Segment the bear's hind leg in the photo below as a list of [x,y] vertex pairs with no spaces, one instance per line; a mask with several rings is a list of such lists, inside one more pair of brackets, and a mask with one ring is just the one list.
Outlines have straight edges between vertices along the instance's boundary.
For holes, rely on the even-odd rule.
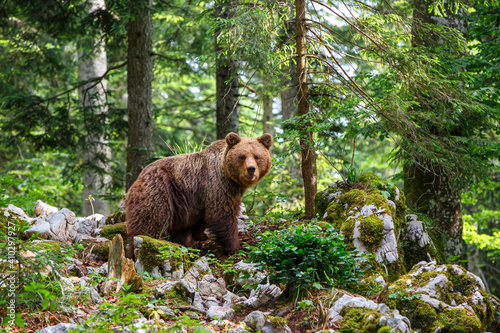
[[182,245],[186,247],[190,247],[192,245],[193,241],[193,236],[190,227],[186,229],[178,230],[174,232],[171,232],[170,235],[169,241]]

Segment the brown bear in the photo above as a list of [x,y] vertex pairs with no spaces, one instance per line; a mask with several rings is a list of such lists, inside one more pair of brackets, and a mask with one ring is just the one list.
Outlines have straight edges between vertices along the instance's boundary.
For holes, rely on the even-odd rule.
[[144,235],[159,239],[166,239],[187,246],[192,245],[194,239],[207,228],[214,233],[218,242],[228,254],[233,254],[239,250],[237,223],[242,197],[247,188],[254,185],[268,173],[271,167],[270,148],[274,140],[270,134],[265,134],[257,138],[243,138],[234,133],[229,133],[224,140],[216,141],[200,152],[169,157],[155,161],[146,167],[129,190],[125,201],[127,221],[126,223],[129,242],[127,256],[133,259],[133,236]]

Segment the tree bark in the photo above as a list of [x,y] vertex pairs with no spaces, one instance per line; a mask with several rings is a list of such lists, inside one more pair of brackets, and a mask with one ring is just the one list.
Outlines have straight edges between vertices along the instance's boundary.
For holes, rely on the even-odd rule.
[[273,100],[271,95],[266,93],[265,95],[264,93],[263,104],[263,116],[262,121],[263,129],[263,133],[268,133],[272,135],[273,135],[273,127],[272,123],[273,115]]
[[463,226],[462,215],[461,192],[450,185],[445,175],[435,175],[414,164],[405,164],[404,169],[404,188],[407,201],[411,206],[416,207],[417,211],[425,214],[435,222],[438,229],[446,238],[443,244],[443,252],[445,257],[458,256],[462,256],[463,244],[462,236]]
[[[83,175],[82,212],[84,216],[88,216],[94,213],[99,213],[105,215],[111,214],[109,202],[102,198],[112,181],[110,164],[111,156],[111,151],[106,136],[102,133],[106,130],[99,127],[99,132],[87,129],[87,133],[84,146],[82,153],[82,162],[85,167]],[[78,89],[79,96],[84,112],[84,117],[86,125],[92,126],[87,122],[93,122],[98,116],[107,115],[108,111],[106,100],[107,80],[104,79],[97,85],[93,87],[94,83],[90,83],[83,86]],[[104,44],[93,38],[92,45],[97,45],[95,49],[91,52],[79,51],[79,58],[78,77],[79,81],[85,81],[100,77],[107,71],[107,55]],[[105,0],[88,0],[86,4],[90,13],[100,9],[105,9]],[[90,194],[94,199],[91,205],[89,199]]]
[[[409,204],[416,208],[418,212],[426,214],[435,221],[436,226],[445,237],[443,251],[445,257],[456,256],[462,256],[463,250],[463,244],[462,235],[463,229],[461,195],[460,189],[454,188],[446,174],[432,173],[408,160],[404,167],[404,186],[407,199]],[[423,34],[419,32],[418,26],[423,23],[429,23],[454,28],[466,35],[467,31],[467,23],[462,16],[463,12],[454,14],[447,10],[446,17],[435,16],[428,11],[431,0],[414,0],[414,8],[412,37],[412,43],[414,47],[435,45],[440,42],[438,37],[428,33]]]
[[137,178],[142,169],[148,164],[153,152],[153,124],[152,101],[152,82],[153,74],[152,47],[152,36],[153,30],[151,13],[150,8],[152,0],[131,0],[129,3],[132,17],[128,21],[128,52],[127,75],[128,103],[128,135],[127,158],[126,190],[128,190]]
[[[224,139],[229,132],[239,133],[239,110],[238,103],[239,101],[238,86],[237,62],[230,58],[226,58],[220,55],[222,48],[218,40],[221,30],[217,29],[215,32],[215,50],[218,55],[216,70],[216,139]],[[226,19],[230,16],[232,1],[226,1],[218,0],[216,3],[216,17]]]
[[[298,114],[301,119],[308,115],[310,108],[308,96],[307,75],[307,65],[306,30],[305,26],[306,12],[306,0],[295,0],[296,18],[295,22],[296,26],[297,72],[297,82]],[[302,164],[302,175],[304,183],[305,215],[306,220],[314,218],[314,199],[317,189],[317,181],[316,158],[313,139],[313,135],[310,122],[306,122],[302,127],[300,141]]]

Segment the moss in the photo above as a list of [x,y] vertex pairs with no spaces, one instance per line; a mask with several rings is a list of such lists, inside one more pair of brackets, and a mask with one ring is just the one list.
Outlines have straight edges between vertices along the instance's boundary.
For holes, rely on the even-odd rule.
[[95,244],[94,249],[93,247],[92,253],[96,255],[97,259],[101,260],[106,261],[108,260],[109,250],[109,242],[105,242],[107,243],[99,243]]
[[[161,253],[160,248],[167,247],[171,248],[174,253],[180,252],[181,245],[166,241],[154,239],[146,236],[138,236],[143,239],[142,246],[138,252],[137,255],[144,267],[145,271],[150,272],[152,271],[154,267],[160,266],[163,262],[163,260],[160,256]],[[185,257],[181,256],[177,258],[168,258],[173,270],[177,269],[179,265]]]
[[328,205],[328,207],[326,211],[327,215],[325,219],[326,219],[326,221],[336,226],[339,226],[342,220],[342,216],[341,213],[343,212],[343,208],[341,204],[336,202],[333,202]]
[[320,218],[322,218],[328,206],[328,200],[326,196],[324,196],[325,191],[328,191],[326,190],[322,192],[318,192],[315,197],[314,202],[316,215]]
[[360,178],[360,183],[367,185],[371,188],[374,189],[385,190],[387,186],[388,182],[384,180],[372,173],[364,173]]
[[[405,220],[405,216],[408,210],[407,204],[406,202],[406,198],[403,191],[399,188],[399,197],[396,204],[396,212],[395,216],[398,221],[404,222]],[[389,198],[395,202],[396,192],[397,194],[396,188],[397,188],[394,184],[393,189],[393,195]]]
[[438,332],[443,333],[479,333],[483,332],[479,319],[475,316],[467,314],[467,310],[460,308],[451,308],[449,309],[445,309],[438,317],[438,326],[441,326],[443,328]]
[[123,212],[118,212],[108,216],[105,221],[105,225],[113,225],[126,222],[126,214]]
[[369,251],[373,252],[379,247],[380,243],[384,236],[384,224],[383,220],[373,215],[360,218],[360,239],[368,249]]
[[395,208],[388,202],[386,197],[385,197],[381,194],[374,192],[367,195],[365,203],[367,205],[373,204],[374,205],[378,208],[384,209],[385,212],[390,215],[393,216],[395,212]]
[[271,324],[273,328],[282,328],[287,326],[287,321],[285,318],[276,316],[277,317],[271,316],[266,316],[267,319]]
[[377,332],[378,333],[390,333],[392,328],[391,326],[384,326],[380,328]]
[[[451,265],[445,265],[446,269],[439,271],[423,272],[413,277],[409,275],[403,276],[393,285],[389,292],[397,297],[391,297],[391,294],[387,299],[387,305],[394,309],[399,309],[403,315],[407,316],[414,327],[423,333],[432,332],[438,327],[442,328],[441,332],[455,333],[468,332],[483,332],[491,325],[494,320],[494,316],[495,310],[484,290],[479,291],[483,296],[483,300],[485,309],[480,305],[474,303],[471,296],[476,292],[477,284],[476,280],[467,274],[465,270],[459,267]],[[465,331],[460,329],[458,324],[455,328],[450,318],[460,317],[463,312],[445,312],[449,310],[462,310],[468,312],[462,308],[441,309],[442,313],[438,313],[433,307],[417,298],[419,293],[416,294],[411,291],[416,288],[424,286],[432,279],[441,274],[445,275],[448,280],[447,286],[436,288],[439,295],[439,300],[449,305],[454,303],[459,305],[465,302],[474,310],[474,314],[469,311],[467,318],[461,318],[461,326],[466,327]],[[405,283],[409,278],[412,282],[411,287]],[[415,267],[411,272],[414,273],[419,267]],[[454,271],[461,270],[461,274]]]
[[179,284],[175,284],[170,290],[166,290],[164,298],[168,299],[169,300],[174,300],[187,305],[191,305],[191,301],[188,296],[187,292],[185,288]]
[[249,307],[243,304],[233,304],[232,306],[231,304],[231,309],[233,309],[234,310],[236,314],[242,313]]
[[404,258],[405,267],[408,271],[418,263],[422,261],[429,261],[428,254],[433,258],[440,257],[437,250],[432,244],[428,244],[421,248],[417,241],[412,241],[406,240],[399,246],[402,250],[401,253]]
[[383,315],[375,310],[370,310],[363,308],[344,308],[341,312],[343,319],[341,324],[340,331],[358,332],[365,333],[376,333],[380,329],[379,318]]
[[374,274],[364,278],[360,281],[357,281],[349,285],[349,290],[366,298],[371,298],[378,294],[383,288],[382,284],[374,280],[380,275],[378,274]]
[[121,234],[125,245],[127,242],[127,234],[126,227],[125,223],[117,223],[119,224],[109,225],[103,226],[101,231],[100,234],[101,237],[111,240],[118,234]]

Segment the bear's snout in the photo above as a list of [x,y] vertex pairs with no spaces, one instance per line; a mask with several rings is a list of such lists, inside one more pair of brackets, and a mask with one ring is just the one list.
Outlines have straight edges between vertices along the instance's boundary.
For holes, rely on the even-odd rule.
[[254,175],[254,174],[256,170],[255,166],[251,165],[247,167],[247,171],[249,175]]

